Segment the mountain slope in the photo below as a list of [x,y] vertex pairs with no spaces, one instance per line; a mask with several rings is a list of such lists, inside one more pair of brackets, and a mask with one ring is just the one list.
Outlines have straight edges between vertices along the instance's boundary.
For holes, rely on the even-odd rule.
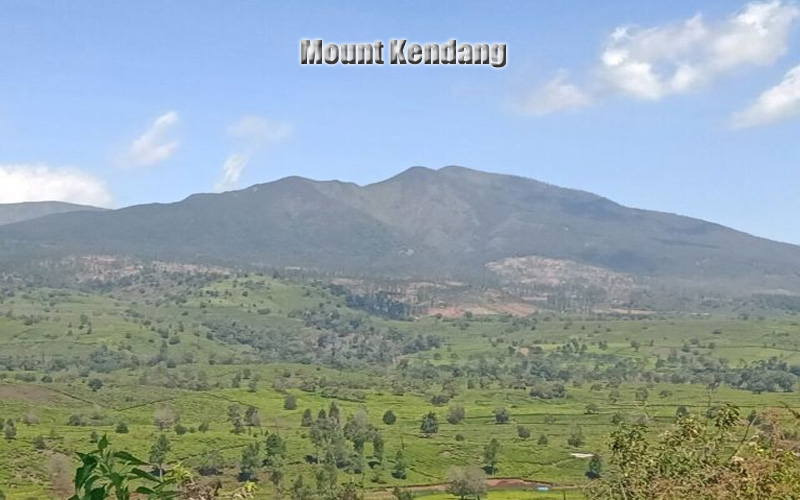
[[335,271],[416,276],[476,276],[484,273],[487,264],[511,257],[535,256],[597,266],[641,278],[740,287],[743,291],[778,288],[800,291],[800,247],[774,242],[693,218],[628,208],[587,192],[566,189],[523,178],[452,167],[437,170],[415,167],[383,182],[365,186],[335,181],[321,182],[292,177],[230,193],[194,195],[179,203],[143,205],[109,212],[89,212],[55,215],[0,228],[0,237],[7,259],[24,252],[72,252],[117,253],[148,257],[310,267]]
[[0,204],[0,225],[11,224],[41,217],[48,215],[80,211],[93,211],[104,210],[96,207],[60,202],[24,202],[26,203]]

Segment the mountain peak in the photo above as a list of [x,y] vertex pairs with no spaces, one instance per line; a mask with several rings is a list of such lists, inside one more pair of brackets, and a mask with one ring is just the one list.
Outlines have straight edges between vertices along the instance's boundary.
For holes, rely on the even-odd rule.
[[380,183],[364,186],[336,181],[319,181],[293,176],[226,194],[191,196],[182,202],[91,214],[76,211],[0,227],[0,257],[91,252],[106,252],[139,256],[166,255],[179,259],[273,266],[295,266],[334,271],[431,278],[442,276],[460,278],[485,277],[489,264],[519,257],[519,262],[571,262],[631,275],[648,283],[693,283],[718,289],[750,291],[781,288],[800,292],[800,247],[769,241],[686,217],[628,208],[584,191],[566,189],[525,178],[453,166],[436,170],[418,165]]

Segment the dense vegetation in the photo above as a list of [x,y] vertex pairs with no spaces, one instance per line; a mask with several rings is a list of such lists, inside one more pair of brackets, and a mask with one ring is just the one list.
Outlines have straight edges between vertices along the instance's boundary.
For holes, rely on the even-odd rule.
[[[437,316],[412,319],[388,296],[357,292],[323,281],[219,270],[154,266],[105,278],[57,286],[6,273],[0,289],[0,489],[8,500],[67,498],[74,494],[74,470],[87,459],[125,450],[120,467],[137,476],[134,487],[166,483],[173,495],[241,495],[299,500],[420,495],[468,497],[487,494],[500,500],[508,488],[517,488],[514,498],[654,498],[652,491],[634,487],[665,487],[678,475],[686,478],[685,491],[709,481],[719,484],[737,478],[729,457],[753,474],[761,456],[777,467],[761,476],[766,489],[783,470],[778,466],[791,438],[769,408],[800,406],[797,390],[800,362],[797,318],[791,313],[771,311],[713,315],[562,312],[544,309],[528,316]],[[689,476],[664,457],[691,441],[697,447],[681,447],[704,472]],[[618,477],[636,477],[639,482],[620,493]]]

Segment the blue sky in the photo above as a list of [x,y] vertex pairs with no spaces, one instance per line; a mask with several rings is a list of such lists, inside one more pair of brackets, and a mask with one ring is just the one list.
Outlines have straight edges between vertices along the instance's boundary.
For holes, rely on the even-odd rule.
[[[57,199],[114,206],[179,200],[192,193],[239,188],[291,175],[370,183],[417,165],[439,167],[453,164],[518,175],[598,193],[626,205],[679,213],[715,221],[761,236],[800,244],[800,195],[800,7],[797,3],[589,1],[452,2],[379,2],[135,1],[69,1],[5,0],[0,18],[0,202]],[[415,42],[502,42],[508,44],[508,65],[500,70],[487,66],[300,66],[299,43],[301,38],[321,38],[328,42],[369,42],[402,38]]]

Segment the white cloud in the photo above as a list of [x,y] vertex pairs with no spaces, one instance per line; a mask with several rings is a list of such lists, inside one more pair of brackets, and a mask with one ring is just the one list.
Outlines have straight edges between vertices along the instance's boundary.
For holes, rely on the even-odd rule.
[[215,191],[220,192],[230,190],[235,188],[245,168],[256,153],[261,150],[283,141],[291,135],[292,131],[291,127],[284,123],[269,120],[255,116],[246,116],[227,128],[228,134],[236,141],[239,151],[230,155],[223,165],[223,172],[221,178],[215,185]]
[[750,127],[772,123],[795,116],[800,116],[800,64],[787,72],[781,82],[761,94],[751,106],[733,116],[733,126],[738,127]]
[[220,192],[226,191],[235,188],[244,169],[249,162],[250,156],[246,154],[233,153],[227,158],[223,166],[223,173],[222,177],[215,185],[215,191]]
[[[583,87],[557,79],[558,89],[565,89],[569,95],[581,96],[580,105],[614,94],[645,100],[658,100],[670,95],[686,92],[708,83],[735,69],[750,66],[769,66],[787,52],[791,29],[800,15],[798,6],[775,0],[769,2],[749,3],[740,11],[720,21],[709,23],[699,14],[681,22],[645,28],[633,26],[624,26],[616,28],[604,45],[598,63]],[[538,110],[557,111],[571,106],[542,106],[533,109],[533,115]],[[545,96],[554,88],[551,81],[539,91]],[[523,101],[523,110],[530,112],[529,106]]]
[[179,141],[172,139],[172,135],[179,121],[178,112],[170,111],[158,117],[142,135],[133,141],[124,157],[124,163],[136,166],[149,166],[165,161],[174,155],[180,145]]
[[563,110],[579,108],[591,104],[591,97],[576,85],[566,82],[566,75],[562,72],[541,88],[536,89],[524,97],[522,104],[522,108],[525,113],[536,116],[540,116]]
[[68,168],[54,168],[41,164],[6,165],[0,164],[0,203],[14,203],[34,201],[61,201],[105,207],[112,206],[112,196],[102,181],[82,171]]

